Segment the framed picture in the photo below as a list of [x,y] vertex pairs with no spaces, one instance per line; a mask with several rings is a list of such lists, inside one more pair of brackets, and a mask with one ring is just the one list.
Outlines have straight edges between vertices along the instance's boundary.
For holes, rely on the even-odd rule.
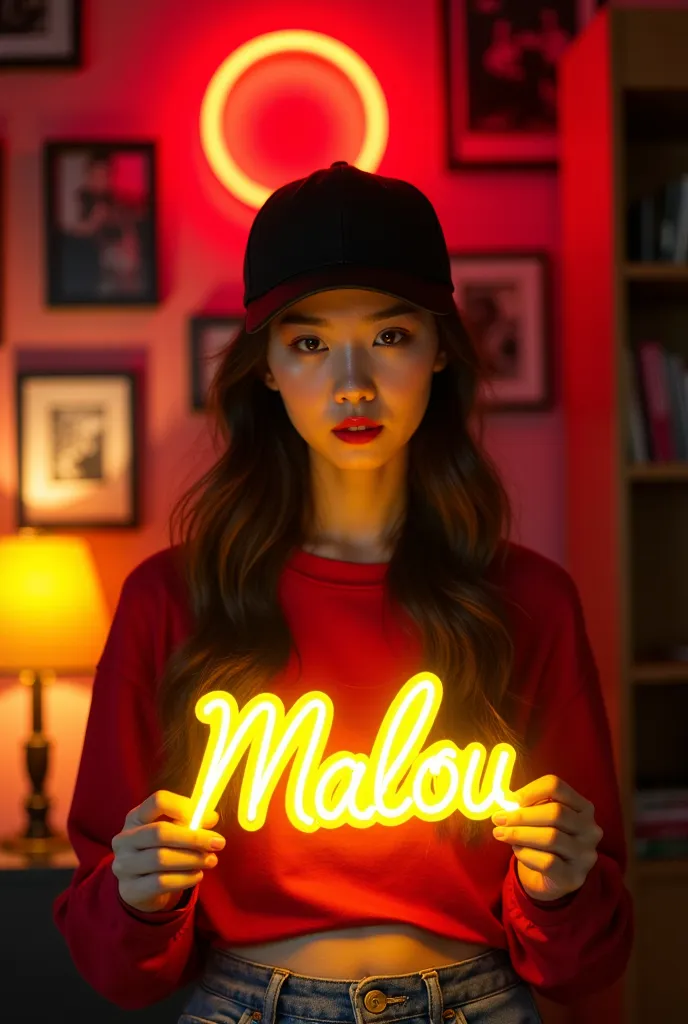
[[5,234],[6,226],[5,210],[7,209],[6,183],[7,179],[6,172],[5,147],[4,139],[0,138],[0,348],[3,344],[4,338],[5,289],[4,291],[6,250]]
[[1,0],[0,5],[0,67],[26,67],[33,68],[78,67],[81,63],[81,0]]
[[482,398],[486,409],[505,411],[543,410],[552,406],[553,394],[548,258],[543,252],[505,252],[501,253],[463,253],[450,255],[456,303],[468,329],[483,355],[489,368],[490,380]]
[[557,117],[557,64],[560,56],[577,33],[596,12],[594,0],[443,0],[443,36],[445,47],[445,76],[449,166],[500,169],[556,167],[558,160]]
[[48,305],[147,305],[158,301],[155,146],[152,142],[87,142],[56,141],[46,143],[44,168],[46,197]]
[[205,409],[208,389],[217,367],[217,363],[223,352],[234,339],[244,323],[244,316],[236,314],[223,316],[199,315],[191,317],[189,323],[189,345],[191,390],[190,401],[192,410],[201,411]]
[[131,527],[139,525],[139,508],[136,380],[133,373],[68,371],[50,372],[19,371],[17,377],[18,500],[18,526],[98,528]]

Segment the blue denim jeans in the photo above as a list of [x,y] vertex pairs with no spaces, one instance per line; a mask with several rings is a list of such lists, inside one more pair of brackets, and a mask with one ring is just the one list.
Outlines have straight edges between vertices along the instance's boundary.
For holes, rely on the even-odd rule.
[[367,976],[359,980],[338,980],[307,976],[245,959],[222,949],[216,948],[211,951],[203,974],[190,995],[178,1024],[342,1024],[536,1024],[543,1024],[530,988],[516,973],[506,950],[496,948],[464,961],[407,974]]

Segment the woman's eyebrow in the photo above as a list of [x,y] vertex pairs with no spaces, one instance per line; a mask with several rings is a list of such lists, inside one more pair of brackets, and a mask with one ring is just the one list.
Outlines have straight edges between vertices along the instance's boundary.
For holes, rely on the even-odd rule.
[[[364,321],[371,322],[405,314],[420,315],[418,308],[402,301],[390,307],[362,317]],[[277,326],[290,324],[323,326],[329,323],[327,319],[307,314],[306,313],[286,313],[283,317],[277,319]]]

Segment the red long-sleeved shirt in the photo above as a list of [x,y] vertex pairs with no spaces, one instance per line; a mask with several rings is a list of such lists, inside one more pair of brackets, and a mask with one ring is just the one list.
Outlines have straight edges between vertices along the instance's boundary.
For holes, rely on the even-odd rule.
[[[186,636],[191,624],[184,583],[170,547],[145,559],[126,578],[96,674],[82,755],[67,828],[79,862],[69,888],[54,901],[54,918],[81,973],[97,991],[123,1008],[141,1008],[159,1000],[198,977],[209,945],[263,943],[325,930],[394,922],[409,923],[447,937],[507,949],[518,974],[546,997],[564,1003],[607,986],[624,974],[635,929],[631,899],[623,880],[627,857],[609,729],[577,591],[569,575],[555,563],[519,545],[509,544],[505,566],[489,570],[507,601],[515,648],[514,680],[520,695],[517,727],[532,754],[531,776],[519,778],[517,760],[512,789],[548,773],[559,776],[595,805],[595,819],[604,831],[596,862],[581,889],[554,903],[534,902],[521,887],[511,846],[493,838],[473,850],[458,842],[437,842],[433,824],[414,818],[399,826],[358,829],[347,826],[304,834],[289,823],[284,806],[287,773],[278,781],[263,828],[249,833],[231,820],[226,827],[227,846],[182,907],[154,914],[137,913],[119,898],[111,845],[128,812],[151,793],[159,730],[155,708],[155,686],[170,651]],[[279,596],[302,659],[302,676],[295,653],[272,687],[288,709],[303,692],[322,688],[334,701],[334,723],[323,757],[339,749],[368,752],[391,700],[410,677],[423,669],[418,635],[406,636],[400,623],[382,610],[386,566],[329,560],[297,550],[282,573]]]

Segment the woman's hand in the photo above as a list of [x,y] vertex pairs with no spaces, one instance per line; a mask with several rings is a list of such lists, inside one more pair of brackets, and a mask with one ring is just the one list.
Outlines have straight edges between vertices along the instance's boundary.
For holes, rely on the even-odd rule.
[[[213,868],[217,863],[217,856],[210,850],[223,848],[225,841],[221,835],[201,829],[191,830],[187,825],[192,815],[191,801],[186,797],[164,790],[158,790],[127,814],[122,831],[113,838],[111,846],[115,854],[112,869],[119,882],[119,893],[124,902],[138,910],[152,912],[173,909],[183,895],[183,890],[195,886],[203,877],[203,868]],[[201,824],[210,827],[217,823],[219,817],[215,811],[206,814]],[[158,820],[163,816],[174,820]]]
[[521,806],[517,811],[498,811],[492,818],[493,823],[500,824],[504,816],[503,836],[497,836],[498,828],[492,832],[501,841],[511,844],[518,862],[517,868],[520,881],[528,895],[535,900],[552,901],[580,889],[598,858],[596,848],[604,833],[594,820],[594,806],[562,780],[552,775],[546,775],[528,784],[512,795]]

